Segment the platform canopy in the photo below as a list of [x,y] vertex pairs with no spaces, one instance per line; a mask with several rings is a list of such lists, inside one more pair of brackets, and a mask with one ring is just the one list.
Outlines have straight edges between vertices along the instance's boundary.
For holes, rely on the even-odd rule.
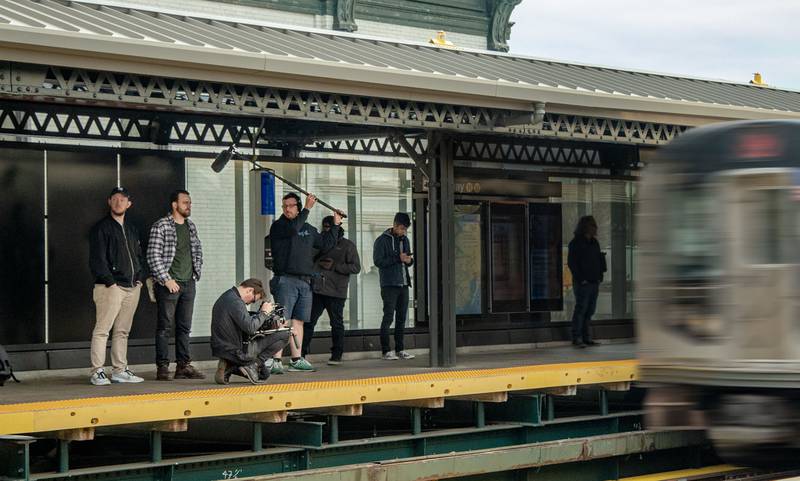
[[479,50],[437,47],[416,43],[405,43],[345,33],[273,25],[219,15],[187,16],[176,9],[129,8],[129,4],[112,1],[0,0],[0,44],[3,60],[132,73],[338,93],[531,111],[533,103],[545,103],[549,112],[654,121],[654,116],[662,116],[661,121],[689,126],[722,119],[800,118],[800,92],[717,80],[693,78],[547,60]]

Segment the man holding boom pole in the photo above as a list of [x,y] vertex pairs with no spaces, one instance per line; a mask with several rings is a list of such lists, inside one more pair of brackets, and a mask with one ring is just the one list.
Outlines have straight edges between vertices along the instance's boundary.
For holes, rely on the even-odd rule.
[[[331,229],[321,234],[311,225],[306,222],[310,209],[314,207],[317,200],[313,194],[307,194],[305,209],[299,195],[292,191],[282,197],[282,215],[272,224],[269,234],[274,262],[273,267],[274,276],[270,282],[270,290],[275,301],[285,307],[285,318],[291,320],[296,342],[290,342],[292,359],[289,365],[289,371],[314,371],[313,367],[301,354],[304,322],[309,322],[313,296],[311,282],[314,271],[314,249],[325,253],[336,246],[341,229]],[[277,353],[272,369],[272,374],[283,374],[283,365],[280,359],[281,353]],[[334,225],[341,226],[342,218],[340,211],[334,211]]]

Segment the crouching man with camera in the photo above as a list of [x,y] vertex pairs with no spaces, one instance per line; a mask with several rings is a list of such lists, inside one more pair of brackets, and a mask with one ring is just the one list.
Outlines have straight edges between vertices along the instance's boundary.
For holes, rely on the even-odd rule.
[[272,303],[266,302],[262,304],[258,312],[249,312],[247,306],[266,297],[262,281],[254,278],[250,278],[223,293],[215,303],[212,309],[211,338],[212,355],[220,359],[214,380],[219,384],[228,384],[231,375],[241,375],[254,384],[265,382],[269,376],[274,354],[281,351],[288,343],[291,332],[281,315],[275,311]]

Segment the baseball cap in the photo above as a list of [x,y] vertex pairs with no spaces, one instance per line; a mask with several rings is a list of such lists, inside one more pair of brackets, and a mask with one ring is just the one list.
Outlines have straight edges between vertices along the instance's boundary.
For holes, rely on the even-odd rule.
[[108,196],[109,200],[112,197],[116,194],[121,194],[128,198],[130,198],[131,197],[130,192],[126,188],[121,186],[117,186],[112,189]]

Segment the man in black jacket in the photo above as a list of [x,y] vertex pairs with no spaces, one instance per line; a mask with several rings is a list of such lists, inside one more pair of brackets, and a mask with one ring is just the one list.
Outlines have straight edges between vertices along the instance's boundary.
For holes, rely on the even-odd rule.
[[574,233],[574,237],[568,245],[568,266],[572,274],[573,282],[573,290],[576,302],[572,319],[572,344],[578,347],[597,344],[591,339],[590,326],[591,318],[595,311],[599,290],[599,285],[603,280],[603,274],[606,270],[605,254],[601,252],[599,244],[596,238],[598,227],[593,216],[584,216],[579,221]]
[[[251,340],[252,336],[269,320],[273,305],[267,302],[263,303],[258,312],[249,312],[247,306],[266,297],[261,279],[250,278],[224,292],[215,303],[212,309],[211,336],[212,355],[220,359],[214,380],[219,384],[228,384],[230,374],[240,374],[254,384],[266,381],[270,373],[273,355],[283,349],[288,342],[290,334],[288,330],[273,332]],[[267,326],[274,329],[281,326],[277,325]]]
[[[286,319],[291,319],[296,342],[302,345],[304,324],[309,322],[312,303],[311,279],[314,274],[314,249],[324,254],[336,245],[341,230],[337,228],[321,234],[312,226],[306,222],[310,209],[316,204],[316,196],[309,194],[304,209],[300,197],[295,193],[291,192],[283,196],[282,203],[283,214],[272,224],[269,235],[272,249],[274,278],[270,281],[270,290],[276,302],[284,306]],[[314,371],[313,367],[302,355],[301,349],[293,341],[290,345],[292,357],[289,367],[289,371]],[[273,374],[283,374],[283,366],[278,353],[272,369]],[[334,215],[334,224],[338,227],[341,223],[341,216],[337,211]]]
[[[90,269],[95,280],[93,298],[96,308],[96,324],[92,334],[91,347],[91,365],[90,382],[94,385],[107,385],[113,382],[137,383],[144,381],[128,369],[127,358],[127,341],[139,299],[145,265],[137,229],[125,219],[127,210],[131,207],[130,193],[124,187],[115,187],[108,196],[109,214],[94,225],[90,233]],[[113,327],[111,358],[113,369],[110,381],[104,370],[107,340]]]
[[[408,268],[413,265],[413,258],[411,254],[409,241],[406,235],[410,222],[410,216],[403,212],[399,212],[394,216],[393,226],[376,239],[373,250],[373,262],[379,269],[383,314],[380,335],[383,360],[412,359],[414,355],[404,350],[404,331],[407,315],[411,282]],[[394,319],[395,325],[395,350],[391,351],[389,331]]]
[[318,255],[315,266],[318,272],[314,279],[313,286],[313,300],[310,318],[310,322],[305,323],[302,354],[304,358],[308,353],[316,324],[325,309],[328,313],[332,334],[331,356],[328,365],[337,365],[341,363],[344,346],[344,307],[348,294],[349,280],[351,275],[359,273],[362,268],[356,246],[352,241],[343,237],[343,228],[334,225],[334,216],[328,216],[323,219],[322,224],[323,234],[335,228],[341,230],[337,244],[333,249],[324,254]]

